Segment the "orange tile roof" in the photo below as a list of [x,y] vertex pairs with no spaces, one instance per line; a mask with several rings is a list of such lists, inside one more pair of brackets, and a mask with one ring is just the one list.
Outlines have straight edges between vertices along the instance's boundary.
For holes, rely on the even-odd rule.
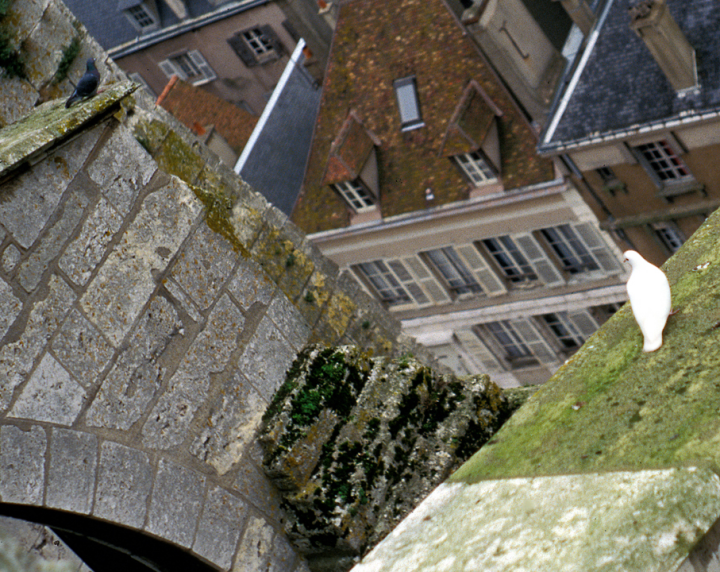
[[[536,155],[536,136],[504,88],[441,0],[349,0],[341,5],[323,89],[323,94],[303,189],[292,215],[293,221],[309,234],[346,226],[351,222],[347,203],[325,183],[335,177],[341,165],[331,148],[351,110],[366,129],[377,137],[382,216],[388,217],[466,199],[470,189],[455,166],[441,150],[452,121],[468,130],[469,139],[480,136],[487,119],[496,115],[503,163],[501,170],[505,189],[511,189],[552,179],[554,174],[551,162]],[[424,127],[401,133],[393,80],[415,75]],[[470,105],[478,107],[458,117],[457,111],[474,80],[490,102],[473,97]],[[429,204],[424,195],[427,188],[432,188],[435,199]]]
[[157,104],[161,106],[198,135],[203,135],[207,126],[213,125],[217,132],[224,138],[237,154],[241,152],[249,138],[257,122],[258,118],[246,111],[198,87],[193,86],[181,80],[177,76],[173,76],[157,100]]

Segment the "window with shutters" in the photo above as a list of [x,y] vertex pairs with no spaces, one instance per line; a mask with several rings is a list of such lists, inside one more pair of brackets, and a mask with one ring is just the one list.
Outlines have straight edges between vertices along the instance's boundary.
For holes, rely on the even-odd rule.
[[580,277],[584,275],[602,271],[608,274],[615,274],[623,272],[623,268],[615,255],[605,242],[600,233],[592,222],[567,224],[541,229],[539,232],[555,255],[563,270],[570,275]]
[[157,97],[156,95],[149,85],[139,73],[129,73],[128,76],[131,80],[143,86],[146,91],[155,98]]
[[481,241],[486,250],[494,260],[506,279],[509,283],[518,284],[537,282],[538,277],[533,268],[510,236],[505,235],[493,238],[485,239]]
[[246,66],[251,67],[271,62],[277,60],[282,54],[282,46],[277,35],[270,25],[262,25],[246,29],[237,33],[227,40],[228,43]]
[[158,64],[167,77],[171,77],[176,74],[180,79],[188,81],[194,85],[200,85],[216,79],[217,76],[201,53],[196,49],[169,57]]
[[466,263],[452,246],[448,246],[442,248],[430,250],[423,253],[425,257],[429,260],[442,278],[451,292],[456,295],[463,295],[482,294],[483,290],[473,273]]
[[401,131],[408,131],[422,127],[425,125],[422,119],[417,89],[415,76],[409,76],[394,81],[393,85],[397,101],[401,123]]
[[569,320],[566,312],[557,312],[542,315],[541,318],[563,350],[569,351],[573,351],[577,349],[583,344],[585,340],[575,326]]
[[367,212],[375,209],[376,205],[374,199],[359,180],[351,181],[338,183],[331,185],[353,209],[357,213]]
[[515,369],[540,365],[538,361],[528,346],[513,326],[509,320],[486,323],[484,327],[500,350],[502,360],[509,369]]
[[384,261],[380,260],[362,263],[353,267],[372,287],[378,298],[385,304],[391,307],[399,305],[403,305],[412,303],[412,299],[407,291],[391,271]]
[[563,270],[571,274],[575,274],[585,272],[599,270],[599,266],[595,260],[569,224],[565,224],[554,227],[542,229],[540,232],[554,252],[561,263]]
[[419,258],[413,255],[399,258],[371,261],[352,266],[354,272],[365,284],[369,285],[371,292],[386,305],[394,310],[425,307],[450,301],[450,297]]
[[508,369],[516,369],[536,366],[548,363],[554,363],[558,361],[557,354],[543,337],[529,318],[517,318],[509,320],[504,320],[482,324],[475,327],[477,334],[481,337],[487,336],[489,344],[496,346],[496,357],[500,358]]

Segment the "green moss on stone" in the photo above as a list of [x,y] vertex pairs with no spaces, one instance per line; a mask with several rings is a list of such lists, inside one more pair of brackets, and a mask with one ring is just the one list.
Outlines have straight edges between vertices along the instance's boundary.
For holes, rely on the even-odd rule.
[[79,36],[74,36],[70,43],[66,46],[63,49],[62,57],[52,81],[53,84],[57,84],[63,81],[67,76],[70,68],[80,52],[81,44]]
[[11,34],[5,28],[0,28],[0,65],[5,71],[5,75],[10,78],[15,78],[26,79],[27,75],[24,61],[18,50],[13,46]]
[[665,329],[663,346],[654,353],[642,353],[642,336],[627,305],[618,312],[542,387],[515,414],[497,435],[452,477],[453,481],[473,482],[483,479],[622,470],[656,469],[681,464],[720,467],[720,343],[720,225],[720,217],[715,212],[664,268],[671,284],[673,305],[677,313],[670,317]]

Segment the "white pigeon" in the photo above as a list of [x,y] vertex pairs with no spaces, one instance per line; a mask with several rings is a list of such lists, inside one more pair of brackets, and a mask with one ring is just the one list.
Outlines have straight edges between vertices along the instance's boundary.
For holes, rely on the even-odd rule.
[[662,270],[647,261],[637,251],[629,250],[624,253],[625,260],[631,264],[632,268],[631,274],[627,282],[627,291],[634,316],[644,336],[643,352],[651,352],[656,350],[662,346],[662,333],[671,310],[671,290],[666,276]]

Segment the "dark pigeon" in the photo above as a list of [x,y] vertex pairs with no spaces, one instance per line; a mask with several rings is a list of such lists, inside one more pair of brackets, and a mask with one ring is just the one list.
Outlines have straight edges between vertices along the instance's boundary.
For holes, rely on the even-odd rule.
[[65,107],[68,108],[76,101],[94,95],[99,84],[100,76],[99,72],[96,67],[94,58],[87,59],[87,68],[86,72],[78,82],[73,93],[66,102]]

